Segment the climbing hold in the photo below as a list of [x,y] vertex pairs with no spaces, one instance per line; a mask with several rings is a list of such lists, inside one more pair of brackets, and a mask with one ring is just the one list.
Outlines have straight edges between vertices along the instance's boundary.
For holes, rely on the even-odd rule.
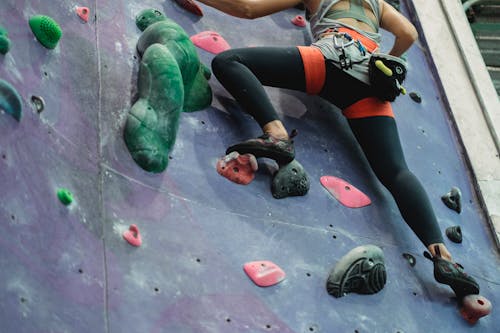
[[246,154],[242,155],[235,151],[218,160],[216,168],[218,173],[228,179],[234,182],[239,184],[246,185],[250,183],[254,178],[258,167],[257,161],[254,155],[250,154]]
[[224,38],[218,33],[214,31],[204,31],[190,37],[190,40],[198,47],[214,54],[217,54],[230,49],[230,46]]
[[9,38],[8,37],[8,33],[6,29],[1,26],[0,27],[0,53],[2,54],[6,54],[10,49],[11,43]]
[[[128,114],[124,132],[125,143],[134,160],[144,169],[151,172],[161,172],[168,166],[168,155],[175,142],[181,112],[190,112],[203,109],[210,105],[212,98],[212,92],[207,80],[208,70],[200,61],[196,49],[183,29],[173,21],[167,18],[159,11],[155,9],[147,9],[140,12],[136,18],[136,25],[143,32],[137,44],[137,50],[142,56],[139,69],[138,82],[138,97]],[[182,72],[180,67],[182,63]]]
[[271,286],[277,284],[285,279],[286,275],[284,271],[277,265],[270,261],[255,261],[244,264],[243,268],[245,272],[252,281],[257,285],[261,287],[266,287]]
[[295,25],[300,27],[304,27],[306,26],[306,22],[303,16],[301,15],[297,15],[290,21]]
[[44,110],[45,104],[45,103],[42,97],[38,96],[32,96],[31,99],[31,101],[37,112],[40,113]]
[[10,49],[11,43],[9,38],[5,36],[1,35],[0,36],[0,53],[5,55]]
[[484,297],[480,295],[466,295],[462,300],[462,305],[460,310],[461,316],[471,324],[475,324],[480,318],[490,314],[492,309],[492,305],[490,301]]
[[143,31],[148,27],[157,22],[163,21],[167,20],[167,19],[164,14],[160,11],[156,9],[150,8],[152,9],[146,9],[140,12],[136,17],[136,26],[142,31]]
[[408,253],[403,253],[403,255],[402,256],[407,260],[411,267],[414,267],[416,264],[416,258],[412,255]]
[[383,254],[382,250],[378,247],[374,245],[365,245],[354,248],[350,251],[335,265],[328,278],[326,286],[328,293],[335,297],[341,297],[351,292],[362,294],[373,294],[382,290],[386,282],[386,273]]
[[83,21],[88,22],[89,15],[90,11],[88,7],[76,7],[75,12],[76,10],[76,13]]
[[410,92],[409,95],[411,99],[417,103],[421,103],[422,101],[422,99],[420,94],[416,92]]
[[133,225],[130,225],[129,229],[124,232],[122,236],[127,242],[133,246],[139,247],[142,243],[142,241],[140,233],[138,228],[135,224],[131,224]]
[[461,211],[461,191],[456,187],[452,187],[450,191],[446,194],[441,197],[442,200],[445,205],[449,208],[456,211],[458,213],[462,212]]
[[59,188],[61,189],[58,189],[57,194],[58,197],[61,202],[62,203],[67,206],[71,204],[73,201],[73,196],[71,192],[67,189],[63,188]]
[[55,20],[50,17],[42,15],[37,15],[30,17],[29,22],[30,27],[35,36],[40,43],[45,47],[49,49],[54,49],[56,46],[62,35],[62,31],[59,25]]
[[203,16],[203,13],[200,7],[192,0],[175,0],[176,3],[188,11],[198,16]]
[[289,163],[281,166],[275,174],[272,181],[271,190],[274,198],[279,199],[291,196],[302,196],[308,193],[310,185],[307,175],[302,165],[297,160],[293,160]]
[[322,176],[320,179],[321,184],[327,189],[329,193],[335,197],[339,202],[348,207],[353,208],[358,208],[366,206],[371,204],[371,201],[369,197],[358,189],[344,180],[337,177],[331,176]]
[[445,232],[448,238],[452,241],[456,243],[462,243],[462,234],[460,226],[451,226],[453,227],[448,227]]
[[0,108],[6,112],[11,115],[19,122],[21,118],[22,107],[21,98],[19,94],[15,88],[7,82],[1,79],[0,80]]

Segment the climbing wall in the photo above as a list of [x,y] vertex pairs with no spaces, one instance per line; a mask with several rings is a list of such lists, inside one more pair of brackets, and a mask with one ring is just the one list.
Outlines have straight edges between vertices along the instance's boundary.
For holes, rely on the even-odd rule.
[[[1,0],[0,5],[0,25],[7,29],[12,49],[0,58],[0,78],[14,86],[22,99],[22,117],[19,122],[4,111],[0,115],[0,332],[169,332],[190,333],[213,332],[371,332],[498,332],[498,311],[471,326],[461,318],[451,290],[434,282],[431,262],[422,258],[423,247],[404,223],[392,199],[375,178],[340,113],[320,99],[291,91],[267,88],[287,127],[299,130],[296,145],[297,160],[304,166],[311,183],[308,195],[274,200],[269,187],[277,166],[270,160],[261,159],[255,180],[247,186],[238,185],[220,176],[215,169],[216,162],[230,144],[258,135],[259,129],[212,76],[210,82],[215,96],[211,106],[201,111],[182,114],[177,139],[166,171],[158,174],[147,173],[134,163],[121,136],[127,114],[137,95],[137,73],[140,60],[135,48],[140,32],[135,25],[135,15],[144,8],[156,7],[183,27],[189,35],[208,30],[218,31],[232,47],[264,45],[303,45],[310,41],[307,31],[290,23],[301,12],[295,9],[253,21],[235,19],[200,4],[205,16],[201,18],[182,9],[173,1],[83,1]],[[480,282],[482,294],[496,304],[500,303],[500,262],[443,97],[433,75],[432,64],[421,41],[408,52],[409,72],[406,88],[421,95],[421,104],[403,95],[394,104],[407,161],[428,192],[443,231],[450,226],[460,225],[465,239],[461,245],[445,240],[457,259]],[[388,278],[385,288],[374,296],[351,294],[335,299],[326,292],[325,285],[330,270],[353,247],[372,243],[384,249]],[[321,186],[319,178],[327,174],[345,179],[371,197],[372,205],[356,209],[344,207]],[[285,281],[265,289],[250,282],[241,267],[253,260],[271,260],[287,273]],[[29,17],[40,14],[50,16],[62,27],[63,36],[54,50],[45,49],[35,38],[28,24]],[[455,185],[462,190],[463,209],[460,214],[446,207],[439,198]],[[141,247],[131,247],[121,236],[133,223],[139,227],[143,243]],[[69,190],[75,200],[67,207],[55,195],[61,187]],[[89,6],[90,18],[87,23],[76,15],[75,6]],[[201,61],[209,66],[214,55],[199,49]],[[412,267],[402,253],[409,253],[417,259]],[[403,2],[401,10],[414,20],[409,9]]]

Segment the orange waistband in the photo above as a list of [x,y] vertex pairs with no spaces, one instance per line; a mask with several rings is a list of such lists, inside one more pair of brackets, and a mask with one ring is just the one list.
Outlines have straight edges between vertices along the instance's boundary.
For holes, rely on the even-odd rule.
[[340,28],[330,29],[323,33],[322,35],[325,35],[336,32],[344,33],[348,33],[352,38],[359,40],[368,51],[372,53],[379,47],[378,43],[368,37],[363,35],[356,31],[345,27],[338,27]]

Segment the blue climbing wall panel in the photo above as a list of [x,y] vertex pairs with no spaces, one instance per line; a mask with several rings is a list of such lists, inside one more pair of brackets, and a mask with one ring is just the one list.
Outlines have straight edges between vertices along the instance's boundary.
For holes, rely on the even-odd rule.
[[[156,7],[180,24],[189,35],[210,29],[218,32],[234,47],[262,45],[303,45],[310,39],[306,31],[289,23],[301,11],[293,9],[251,22],[230,17],[202,5],[205,16],[200,19],[179,7],[174,1],[43,1],[1,0],[0,5],[0,25],[7,28],[13,48],[0,58],[0,77],[16,87],[24,102],[21,122],[2,112],[0,121],[0,332],[297,332],[498,332],[498,311],[470,326],[460,317],[451,289],[434,282],[431,262],[422,258],[423,247],[404,223],[393,200],[374,177],[340,113],[320,99],[295,92],[267,88],[287,127],[299,129],[296,141],[297,158],[309,175],[312,187],[306,196],[274,200],[269,189],[276,165],[262,159],[255,181],[246,186],[234,184],[216,173],[215,163],[229,145],[260,133],[255,123],[242,111],[214,77],[210,81],[215,96],[211,107],[201,111],[182,115],[176,143],[166,172],[151,175],[138,167],[131,158],[121,136],[126,117],[137,93],[138,56],[134,47],[140,34],[133,17],[142,9]],[[465,238],[462,244],[447,243],[457,259],[481,284],[481,293],[495,304],[500,303],[499,257],[493,243],[466,164],[423,44],[416,44],[409,52],[410,75],[406,83],[407,90],[420,92],[424,102],[417,104],[405,95],[393,103],[408,163],[429,193],[442,230],[460,224]],[[352,248],[366,243],[383,247],[389,280],[380,293],[368,296],[352,294],[336,299],[326,293],[325,280],[337,261]],[[370,196],[373,205],[358,209],[346,208],[329,195],[318,181],[323,174],[344,178]],[[256,260],[271,260],[284,269],[288,278],[276,286],[261,288],[253,284],[242,270],[243,263]],[[48,51],[37,42],[28,25],[30,15],[45,14],[59,22],[64,34],[56,49]],[[453,186],[461,188],[464,202],[461,215],[445,207],[439,198]],[[133,223],[140,228],[144,245],[136,249],[127,244],[120,235]],[[76,200],[67,208],[56,199],[57,188],[68,188]],[[91,15],[87,24],[74,13],[76,6],[89,6]],[[37,113],[31,96],[42,96],[46,107]],[[209,65],[213,55],[199,49],[201,61]],[[411,267],[402,254],[412,253],[417,265]],[[403,4],[402,11],[411,18],[410,9]]]

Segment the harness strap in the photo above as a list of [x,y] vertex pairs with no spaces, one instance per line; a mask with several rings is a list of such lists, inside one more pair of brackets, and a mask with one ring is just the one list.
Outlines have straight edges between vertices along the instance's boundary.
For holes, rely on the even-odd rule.
[[360,41],[370,53],[372,53],[379,47],[378,43],[366,36],[365,36],[358,32],[354,30],[344,27],[340,27],[336,29],[339,32],[348,33],[351,37]]
[[394,114],[390,102],[386,101],[382,101],[375,97],[369,97],[360,100],[349,106],[342,111],[343,115],[348,119],[354,119],[371,117],[378,116],[383,116],[390,117],[394,118]]
[[326,69],[325,60],[323,55],[319,49],[315,47],[301,46],[297,46],[303,62],[305,75],[306,88],[306,92],[311,95],[316,95],[320,93],[324,85],[326,77]]

